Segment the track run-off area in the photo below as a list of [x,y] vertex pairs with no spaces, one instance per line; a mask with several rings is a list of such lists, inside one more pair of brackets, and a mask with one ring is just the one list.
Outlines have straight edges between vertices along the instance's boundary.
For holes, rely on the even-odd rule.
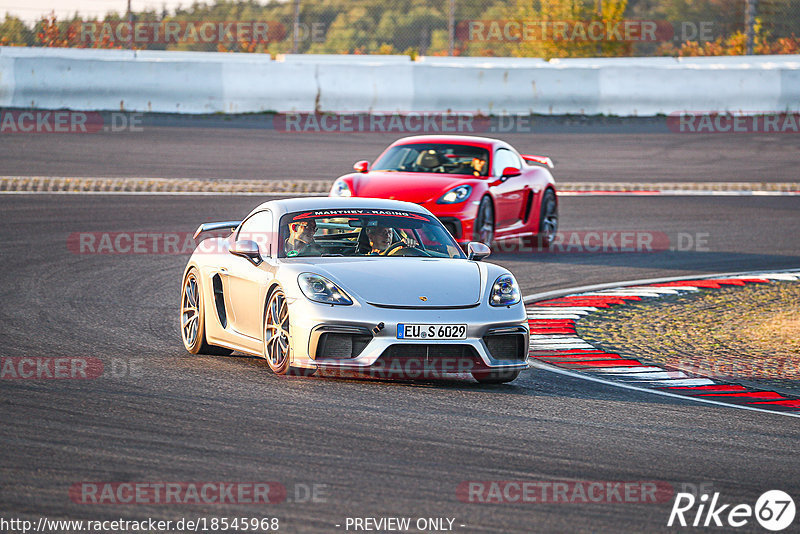
[[[177,318],[181,276],[188,254],[146,245],[144,251],[81,249],[69,237],[86,233],[186,235],[203,222],[239,219],[269,196],[222,194],[61,194],[19,193],[0,195],[3,218],[1,252],[0,356],[7,358],[85,358],[102,362],[103,374],[85,380],[0,380],[0,412],[3,422],[0,497],[1,517],[91,520],[238,517],[278,518],[283,532],[344,532],[348,518],[450,518],[454,532],[653,532],[697,529],[666,527],[677,491],[719,493],[721,502],[753,506],[764,491],[775,489],[800,497],[800,470],[797,460],[800,426],[794,417],[667,396],[537,367],[504,386],[482,386],[468,380],[414,382],[368,379],[276,377],[257,357],[188,355],[181,344]],[[800,268],[800,197],[786,195],[624,196],[579,194],[560,198],[560,226],[565,240],[552,252],[498,250],[488,259],[512,270],[527,296],[598,284],[679,277],[697,280],[724,273],[771,273]],[[6,135],[0,144],[0,176],[145,177],[206,179],[329,180],[347,171],[356,159],[373,159],[393,138],[379,135],[282,135],[250,128],[186,121],[122,135]],[[548,132],[507,137],[519,150],[554,156],[556,179],[571,182],[797,182],[797,146],[790,136]],[[242,502],[183,503],[119,502],[95,504],[75,493],[89,484],[267,482],[285,490],[282,500],[255,505]],[[633,499],[608,491],[602,501],[505,498],[493,503],[463,488],[507,487],[509,481],[543,486],[630,483],[655,491]],[[764,531],[753,518],[741,532]]]

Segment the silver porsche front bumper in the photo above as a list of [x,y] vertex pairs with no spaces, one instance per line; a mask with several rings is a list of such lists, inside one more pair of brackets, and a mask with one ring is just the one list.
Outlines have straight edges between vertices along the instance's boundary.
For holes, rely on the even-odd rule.
[[[529,337],[527,320],[523,304],[495,308],[482,304],[476,306],[445,309],[422,308],[396,308],[356,303],[351,306],[335,306],[319,304],[303,299],[295,299],[290,305],[293,366],[357,370],[392,367],[396,369],[438,369],[444,372],[468,372],[485,369],[526,369]],[[398,324],[466,325],[466,339],[398,339]]]

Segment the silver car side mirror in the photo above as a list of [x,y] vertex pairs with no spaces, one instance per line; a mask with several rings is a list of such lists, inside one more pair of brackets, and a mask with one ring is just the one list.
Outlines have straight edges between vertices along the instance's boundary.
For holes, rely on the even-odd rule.
[[255,265],[259,265],[263,261],[260,252],[258,244],[254,241],[250,240],[240,240],[233,243],[229,250],[231,254],[247,258]]
[[488,257],[491,253],[490,247],[483,243],[479,242],[470,242],[467,248],[468,260],[480,261]]

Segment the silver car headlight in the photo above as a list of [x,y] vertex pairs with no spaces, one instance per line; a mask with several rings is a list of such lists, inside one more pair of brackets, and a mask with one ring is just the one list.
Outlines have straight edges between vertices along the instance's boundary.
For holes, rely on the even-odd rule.
[[437,200],[437,203],[442,204],[452,204],[465,201],[471,195],[472,187],[468,185],[462,185],[457,187],[453,188],[448,191]]
[[344,197],[352,197],[352,192],[350,188],[347,183],[343,180],[336,180],[333,185],[329,196]]
[[508,306],[516,304],[521,301],[521,293],[516,281],[513,276],[508,273],[497,278],[492,287],[489,300],[490,306]]
[[326,304],[337,305],[353,305],[352,299],[337,285],[323,276],[312,273],[301,273],[298,277],[298,283],[301,290],[305,297],[312,301]]

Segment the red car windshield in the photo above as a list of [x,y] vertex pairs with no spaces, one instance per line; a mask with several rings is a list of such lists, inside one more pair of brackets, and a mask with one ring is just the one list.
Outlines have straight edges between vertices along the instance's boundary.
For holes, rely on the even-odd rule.
[[482,176],[488,176],[489,151],[485,148],[467,145],[449,144],[418,143],[400,145],[392,147],[373,164],[373,170],[380,171],[390,171],[436,173]]

